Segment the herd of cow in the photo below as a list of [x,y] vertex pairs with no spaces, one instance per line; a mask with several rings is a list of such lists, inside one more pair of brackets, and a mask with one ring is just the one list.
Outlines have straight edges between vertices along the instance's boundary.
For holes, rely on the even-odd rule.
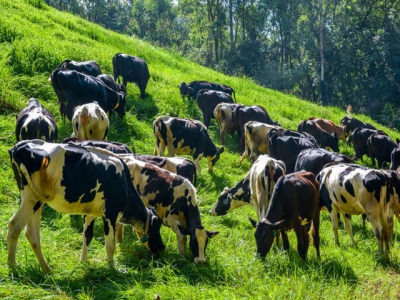
[[[21,195],[20,207],[8,223],[8,263],[15,266],[18,237],[23,229],[44,272],[49,272],[50,268],[43,255],[40,243],[40,219],[44,203],[62,213],[84,215],[82,261],[86,260],[89,245],[93,237],[94,218],[99,217],[103,219],[107,260],[112,265],[116,241],[123,241],[123,224],[132,226],[143,246],[156,256],[165,249],[160,232],[161,224],[171,228],[177,236],[178,249],[181,256],[186,256],[187,235],[193,259],[197,264],[206,262],[206,247],[209,239],[217,235],[219,231],[207,231],[202,224],[196,198],[196,177],[201,174],[200,159],[206,157],[210,173],[225,149],[216,146],[209,135],[207,129],[212,118],[216,119],[220,133],[220,143],[224,145],[226,132],[240,135],[240,164],[247,155],[252,165],[247,175],[231,188],[224,188],[210,212],[211,216],[222,215],[244,205],[253,205],[258,220],[249,219],[255,230],[257,252],[261,258],[267,255],[274,241],[278,243],[281,235],[285,251],[289,249],[288,230],[293,229],[296,233],[298,254],[306,260],[311,232],[313,244],[320,258],[319,240],[320,210],[327,209],[330,215],[336,244],[338,244],[338,215],[343,215],[345,229],[354,245],[350,220],[350,215],[363,214],[369,220],[378,243],[378,251],[385,256],[389,256],[389,243],[393,233],[393,217],[399,218],[400,172],[400,147],[382,131],[349,115],[344,117],[339,127],[329,120],[312,117],[301,122],[296,131],[282,128],[279,123],[271,119],[263,106],[247,106],[237,103],[234,90],[227,85],[201,81],[179,84],[180,94],[196,101],[203,116],[203,122],[167,116],[157,117],[153,123],[155,142],[154,155],[135,154],[124,144],[106,141],[109,128],[109,115],[116,111],[122,118],[125,114],[126,86],[129,81],[139,85],[141,97],[145,97],[145,91],[150,75],[146,62],[139,58],[119,53],[112,58],[114,76],[102,74],[96,61],[76,62],[69,60],[62,62],[49,77],[59,101],[61,115],[72,122],[73,135],[57,144],[58,132],[54,116],[33,97],[17,117],[16,132],[17,143],[9,152],[14,173]],[[361,158],[365,154],[370,156],[374,165],[376,157],[380,170],[356,165],[353,160]],[[351,158],[339,153],[339,140],[353,144],[356,157]],[[193,161],[175,155],[192,155]],[[390,170],[381,169],[390,161]],[[120,75],[123,80],[123,85],[116,82]],[[169,157],[163,157],[166,148]]]

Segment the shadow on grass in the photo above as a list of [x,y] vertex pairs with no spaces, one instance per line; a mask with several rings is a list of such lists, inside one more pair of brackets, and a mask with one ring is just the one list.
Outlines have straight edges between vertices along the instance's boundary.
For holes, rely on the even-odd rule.
[[136,116],[138,120],[153,120],[154,116],[156,116],[157,115],[159,111],[154,99],[152,95],[148,94],[147,93],[144,99],[143,97],[143,99],[138,96],[135,97],[131,96],[127,96],[126,112],[132,114]]

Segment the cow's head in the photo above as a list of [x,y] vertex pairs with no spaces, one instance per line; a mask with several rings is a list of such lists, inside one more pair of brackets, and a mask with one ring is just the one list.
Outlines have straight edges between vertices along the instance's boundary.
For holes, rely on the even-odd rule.
[[113,108],[119,115],[122,118],[125,114],[126,95],[125,93],[124,93],[118,93],[118,101],[114,107]]
[[165,251],[165,246],[163,243],[160,232],[162,222],[156,215],[154,209],[148,209],[148,217],[146,223],[145,229],[143,232],[137,231],[136,232],[143,246],[149,250],[153,255],[157,257],[161,251]]
[[242,180],[232,188],[230,189],[227,187],[224,188],[213,207],[210,211],[210,214],[214,216],[223,215],[227,214],[230,211],[234,209],[250,203],[250,190],[249,179],[245,178]]
[[224,152],[224,147],[220,147],[222,148],[216,148],[216,151],[214,155],[213,156],[209,156],[207,157],[208,161],[208,172],[212,173],[211,172],[213,171],[213,167],[219,159],[220,158],[220,154]]
[[179,231],[184,235],[188,235],[190,239],[189,243],[191,252],[193,256],[195,263],[206,263],[206,258],[205,253],[209,238],[216,236],[220,232],[216,231],[208,231],[203,227],[201,226],[191,229],[178,225]]
[[256,241],[257,253],[263,260],[270,250],[274,240],[276,236],[276,230],[284,229],[285,223],[285,219],[275,223],[270,223],[268,220],[264,219],[258,222],[249,217],[250,222],[255,229],[255,233],[254,234]]
[[182,95],[183,97],[187,95],[188,95],[188,85],[184,82],[183,82],[179,85],[178,86],[178,87],[180,90],[181,97]]

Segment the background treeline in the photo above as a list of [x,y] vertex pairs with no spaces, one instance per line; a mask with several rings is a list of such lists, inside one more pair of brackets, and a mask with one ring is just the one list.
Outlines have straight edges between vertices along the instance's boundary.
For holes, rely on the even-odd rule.
[[289,93],[310,101],[343,108],[352,104],[354,112],[366,114],[383,124],[400,130],[400,17],[400,1],[396,0],[306,0],[197,0],[44,0],[49,4],[59,9],[68,11],[118,32],[136,36],[153,44],[171,49],[193,61],[230,75],[250,77],[260,85]]

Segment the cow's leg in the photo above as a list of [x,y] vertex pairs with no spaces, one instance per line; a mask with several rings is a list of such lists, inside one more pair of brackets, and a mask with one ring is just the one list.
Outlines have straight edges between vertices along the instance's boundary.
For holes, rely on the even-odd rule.
[[346,214],[345,213],[343,220],[344,218],[344,225],[345,229],[349,236],[351,241],[351,245],[353,248],[356,244],[352,231],[351,219],[350,215]]
[[330,216],[332,227],[334,234],[334,240],[336,245],[339,246],[340,246],[338,232],[338,215],[336,211],[332,209],[330,213]]
[[21,204],[18,210],[10,220],[8,224],[7,240],[8,248],[8,263],[10,267],[14,267],[16,264],[16,253],[17,243],[21,232],[29,223],[29,228],[26,229],[25,234],[28,239],[35,254],[44,272],[50,272],[51,270],[44,257],[41,250],[40,239],[40,220],[42,203],[34,196],[29,187],[26,187],[24,191],[21,192]]
[[210,125],[211,118],[210,116],[206,116],[203,112],[203,116],[204,124],[208,130],[209,125]]
[[316,213],[313,220],[311,230],[313,242],[313,244],[316,250],[318,260],[320,257],[320,236],[319,232],[320,226],[320,209],[317,208]]
[[290,246],[289,243],[289,241],[287,233],[286,234],[285,230],[281,230],[280,233],[281,231],[283,245],[283,249],[286,251],[288,251]]
[[80,260],[82,261],[86,261],[87,259],[87,254],[89,245],[93,237],[94,227],[94,221],[95,217],[90,215],[86,215],[85,217],[84,215],[83,234],[82,232],[83,242],[82,251]]
[[187,239],[186,235],[183,235],[179,232],[177,232],[177,236],[178,248],[179,253],[182,257],[186,257],[186,247]]
[[115,232],[116,237],[116,241],[119,243],[123,243],[124,239],[124,225],[121,223],[117,223],[116,226],[116,234]]
[[367,214],[375,235],[377,241],[378,247],[378,253],[381,254],[389,255],[389,227],[387,219],[386,213],[383,212],[383,210],[379,209],[379,211],[374,213],[375,212],[367,213]]
[[114,265],[114,258],[113,260],[115,249],[115,238],[116,218],[114,217],[110,218],[103,218],[104,224],[105,241],[105,245],[107,256],[107,260],[110,266],[113,267]]
[[297,249],[300,256],[303,260],[306,260],[306,250],[304,238],[304,233],[305,227],[301,225],[301,223],[300,219],[296,220],[295,218],[294,223],[294,229],[297,239],[298,244],[297,245]]
[[51,271],[51,270],[45,259],[41,249],[40,232],[40,226],[41,214],[43,205],[40,206],[34,213],[32,217],[29,221],[26,227],[25,231],[25,235],[29,242],[41,267],[42,267],[43,272],[47,273]]

